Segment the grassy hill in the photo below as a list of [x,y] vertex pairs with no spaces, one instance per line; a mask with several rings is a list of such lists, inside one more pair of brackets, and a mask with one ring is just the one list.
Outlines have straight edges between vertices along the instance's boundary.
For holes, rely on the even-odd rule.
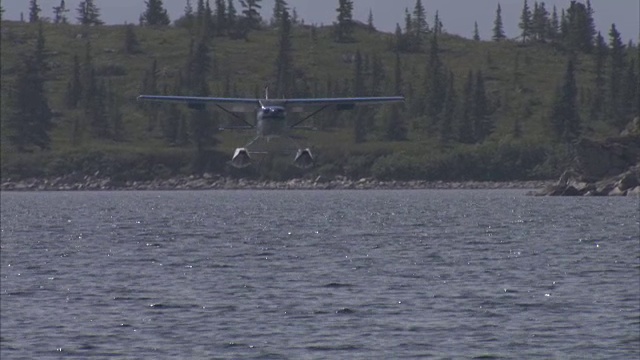
[[[567,54],[558,47],[546,44],[523,44],[516,42],[478,42],[443,33],[439,40],[441,60],[456,76],[457,93],[461,94],[465,77],[470,70],[481,70],[485,77],[488,96],[497,109],[493,115],[497,126],[490,138],[481,145],[458,145],[442,147],[433,134],[411,127],[421,119],[404,119],[409,126],[408,141],[384,142],[373,131],[366,142],[355,145],[349,120],[352,113],[324,115],[340,117],[342,126],[309,134],[306,143],[313,146],[318,156],[318,166],[310,172],[303,173],[288,167],[288,162],[277,158],[259,168],[243,171],[232,170],[223,164],[236,148],[251,138],[251,134],[224,132],[215,135],[220,142],[210,155],[207,171],[236,176],[259,176],[275,178],[343,174],[354,177],[365,176],[392,178],[394,173],[404,178],[500,180],[556,176],[562,156],[549,140],[548,114],[556,89],[561,82],[566,66]],[[191,37],[186,29],[173,27],[163,28],[135,27],[141,52],[131,56],[124,51],[125,26],[98,26],[86,30],[80,26],[44,24],[48,65],[46,88],[50,105],[56,114],[51,151],[19,154],[9,145],[4,130],[1,137],[2,177],[57,176],[70,172],[93,173],[97,171],[110,176],[137,177],[169,176],[192,171],[193,146],[171,146],[163,138],[159,129],[148,131],[148,120],[136,101],[145,73],[155,59],[158,63],[160,84],[172,84],[185,65]],[[395,55],[389,46],[393,35],[357,28],[354,43],[335,43],[331,27],[318,28],[314,42],[311,27],[296,26],[293,33],[294,63],[309,83],[317,83],[319,96],[325,96],[324,85],[329,77],[335,82],[351,81],[354,72],[350,57],[357,51],[383,59],[388,84],[392,84]],[[213,71],[208,80],[213,95],[222,95],[227,77],[231,79],[234,96],[261,97],[264,84],[273,80],[278,38],[277,29],[267,29],[250,33],[248,41],[217,37],[212,42]],[[68,110],[65,105],[66,86],[71,76],[74,55],[84,58],[87,40],[90,44],[96,70],[120,96],[125,132],[124,141],[96,140],[84,132],[79,140],[73,131],[78,122],[86,121],[78,110]],[[7,102],[22,54],[32,50],[37,36],[37,25],[17,22],[2,21],[2,115],[6,114]],[[424,53],[402,54],[404,88],[418,89],[423,85],[428,54]],[[594,79],[594,64],[590,55],[577,55],[577,85],[586,94]],[[599,137],[614,134],[617,130],[604,122],[586,123],[587,135]],[[523,133],[523,138],[513,140],[514,119],[519,120]],[[216,111],[214,115],[220,123],[232,122],[232,117]],[[418,90],[413,98],[407,98],[407,106],[421,100]],[[509,171],[510,162],[519,163],[522,168]],[[392,95],[391,86],[387,85],[386,95]]]

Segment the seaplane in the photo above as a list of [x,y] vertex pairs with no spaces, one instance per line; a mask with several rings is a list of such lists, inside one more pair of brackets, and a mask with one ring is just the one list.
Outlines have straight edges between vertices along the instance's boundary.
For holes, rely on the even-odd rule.
[[[313,128],[302,126],[305,121],[325,110],[334,109],[339,111],[353,110],[356,106],[400,102],[405,101],[403,96],[376,97],[315,98],[302,98],[282,99],[270,98],[266,87],[264,99],[254,98],[198,97],[191,96],[139,95],[138,101],[147,101],[182,103],[195,110],[203,110],[207,106],[213,106],[240,120],[245,125],[224,127],[220,130],[250,130],[255,129],[256,133],[255,137],[242,147],[236,148],[229,164],[237,168],[245,168],[253,163],[254,155],[267,153],[264,148],[260,148],[260,143],[269,142],[275,138],[283,138],[294,144],[295,155],[293,162],[294,166],[304,169],[312,167],[314,163],[314,157],[309,147],[303,148],[298,146],[291,131],[296,130],[313,130]],[[301,119],[291,123],[287,122],[287,114],[292,113],[306,113],[310,113]],[[244,118],[240,113],[255,113],[255,122],[251,123]]]

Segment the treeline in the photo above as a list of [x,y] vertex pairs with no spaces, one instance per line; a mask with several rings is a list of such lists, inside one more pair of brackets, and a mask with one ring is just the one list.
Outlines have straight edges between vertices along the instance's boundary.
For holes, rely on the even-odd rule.
[[[272,94],[278,97],[320,97],[406,95],[405,106],[388,106],[374,109],[362,108],[345,115],[332,112],[319,114],[314,120],[318,128],[350,128],[353,143],[403,142],[428,138],[447,163],[461,157],[468,147],[482,145],[489,149],[497,148],[491,144],[506,135],[515,142],[532,143],[528,131],[535,127],[544,129],[550,144],[570,145],[582,136],[594,134],[596,126],[620,130],[640,111],[640,65],[637,46],[624,44],[614,24],[606,38],[594,29],[592,4],[572,1],[569,8],[549,12],[543,2],[533,2],[533,11],[525,0],[520,21],[521,36],[509,41],[502,28],[501,8],[498,4],[492,40],[499,43],[519,43],[511,69],[501,71],[509,78],[496,86],[491,54],[487,51],[485,61],[471,61],[468,68],[462,70],[445,61],[449,36],[438,13],[430,21],[421,0],[417,0],[413,11],[406,10],[404,28],[398,25],[395,34],[383,36],[388,52],[366,51],[364,31],[376,37],[372,12],[366,25],[353,20],[353,0],[339,0],[330,37],[339,46],[348,46],[354,53],[341,55],[350,75],[344,76],[319,71],[296,61],[293,35],[295,31],[308,32],[311,57],[328,50],[321,47],[320,28],[304,25],[285,0],[276,0],[271,19],[267,22],[260,16],[261,0],[242,0],[238,11],[233,0],[186,0],[185,12],[172,26],[186,30],[189,36],[185,59],[166,76],[161,55],[156,53],[137,85],[141,93],[204,96],[262,96],[262,84],[238,89],[238,76],[227,70],[219,55],[218,43],[223,40],[250,41],[252,31],[257,36],[273,32],[276,46],[269,44],[262,49],[276,54],[263,75],[268,81]],[[63,108],[52,111],[50,96],[45,89],[51,66],[37,0],[30,0],[29,20],[40,28],[34,47],[22,55],[8,91],[3,80],[3,95],[8,101],[2,107],[3,137],[19,152],[51,149],[51,135],[57,115],[72,125],[69,145],[78,146],[96,141],[122,142],[130,140],[133,126],[128,118],[145,119],[145,133],[175,147],[193,146],[196,151],[191,163],[194,171],[211,171],[212,163],[208,161],[218,142],[219,113],[206,108],[187,110],[176,105],[136,104],[132,115],[124,112],[123,84],[112,80],[129,73],[128,64],[96,64],[91,29],[102,24],[99,9],[92,0],[83,1],[76,10],[84,41],[84,52],[74,55],[66,85]],[[557,89],[538,124],[530,125],[531,101],[525,101],[528,85],[522,78],[530,65],[524,55],[528,47],[551,48],[565,60],[564,78],[557,80]],[[148,0],[137,26],[129,24],[121,32],[122,52],[133,58],[149,54],[138,38],[141,27],[171,27],[171,22],[161,0]],[[385,154],[381,164],[373,168],[379,173],[425,174],[413,168],[424,161],[416,155]],[[63,0],[54,9],[53,24],[69,24],[69,10]],[[360,165],[344,164],[346,168],[373,167],[375,160],[365,156]],[[534,149],[527,166],[534,166],[543,152],[539,146]],[[578,66],[587,64],[589,75],[578,83]],[[391,163],[408,165],[411,170],[389,171]],[[526,147],[515,145],[518,151],[526,152]],[[475,40],[480,40],[476,25]]]

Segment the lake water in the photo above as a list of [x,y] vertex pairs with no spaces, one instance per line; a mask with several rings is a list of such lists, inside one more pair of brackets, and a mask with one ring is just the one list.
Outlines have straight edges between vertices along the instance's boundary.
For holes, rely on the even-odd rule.
[[638,197],[608,198],[529,197],[521,190],[280,191],[90,192],[1,193],[0,359],[90,358],[95,359],[378,359],[451,358],[508,358],[639,359],[640,353],[640,205]]

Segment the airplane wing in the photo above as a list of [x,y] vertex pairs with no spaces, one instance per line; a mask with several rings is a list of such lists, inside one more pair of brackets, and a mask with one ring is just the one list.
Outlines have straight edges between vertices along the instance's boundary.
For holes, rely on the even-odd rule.
[[341,98],[309,98],[287,99],[265,99],[243,98],[200,97],[184,96],[172,96],[140,95],[137,100],[149,101],[172,102],[186,103],[189,107],[196,108],[201,108],[209,104],[218,106],[229,112],[253,112],[262,106],[283,106],[290,112],[303,112],[320,108],[327,108],[333,106],[338,110],[349,110],[359,105],[379,104],[383,103],[404,102],[404,97],[400,96],[386,97],[363,97]]
[[310,98],[288,99],[270,99],[261,101],[266,105],[278,105],[286,107],[288,112],[301,112],[308,111],[315,108],[322,108],[335,106],[337,110],[349,110],[354,108],[354,106],[387,103],[400,102],[404,102],[404,97],[400,96],[394,96],[392,97],[364,97],[342,98]]
[[193,108],[198,109],[202,108],[208,104],[220,106],[226,111],[231,112],[255,112],[260,106],[260,99],[246,98],[232,98],[210,97],[177,96],[141,95],[138,98],[139,101],[150,101],[165,102],[184,103]]

